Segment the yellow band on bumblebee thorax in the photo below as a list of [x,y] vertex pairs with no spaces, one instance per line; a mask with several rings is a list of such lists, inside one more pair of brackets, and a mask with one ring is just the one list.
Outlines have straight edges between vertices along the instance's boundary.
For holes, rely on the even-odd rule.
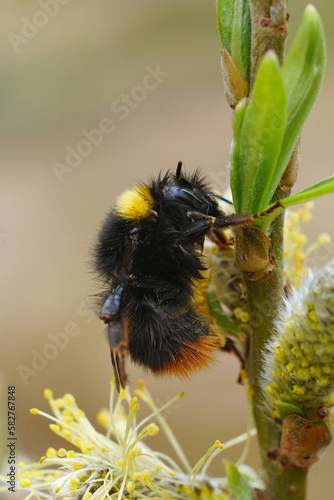
[[154,200],[152,196],[150,188],[146,185],[136,185],[132,190],[127,190],[121,194],[117,200],[116,205],[115,212],[122,217],[132,220],[140,219],[145,218],[151,215],[154,204]]

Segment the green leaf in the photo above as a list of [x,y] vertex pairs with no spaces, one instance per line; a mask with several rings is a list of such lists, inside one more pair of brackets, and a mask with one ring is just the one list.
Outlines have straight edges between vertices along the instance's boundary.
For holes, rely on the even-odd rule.
[[323,28],[319,14],[313,6],[309,5],[305,10],[302,24],[296,36],[287,58],[282,69],[282,76],[286,91],[288,104],[287,115],[287,124],[279,158],[277,168],[282,176],[301,133],[304,124],[315,102],[320,90],[324,75],[326,58],[325,39]]
[[249,4],[248,0],[217,0],[217,14],[218,26],[222,45],[230,54],[243,77],[249,84],[250,78],[250,29],[251,31]]
[[251,31],[249,4],[248,0],[235,0],[234,9],[233,24],[231,44],[231,55],[236,65],[239,69],[241,73],[248,83],[250,82],[250,47],[251,39],[250,35]]
[[297,414],[305,418],[305,414],[301,408],[290,403],[280,401],[276,403],[276,405],[277,409],[282,420],[289,415],[293,414]]
[[286,208],[298,204],[306,202],[325,195],[330,193],[334,191],[334,176],[332,176],[311,186],[303,190],[296,194],[281,201],[284,208]]
[[265,232],[267,232],[267,229],[270,225],[274,218],[275,218],[287,208],[295,205],[307,202],[330,193],[334,192],[334,175],[328,178],[323,180],[303,190],[296,194],[284,199],[280,200],[280,206],[275,207],[276,203],[271,204],[263,210],[264,212],[269,211],[270,213],[264,217],[256,221],[256,226],[260,227]]
[[235,109],[233,117],[233,137],[231,145],[230,156],[230,163],[231,167],[230,172],[230,179],[232,195],[234,202],[236,208],[237,200],[241,200],[242,194],[242,186],[240,182],[238,182],[239,178],[239,172],[237,167],[240,149],[240,139],[242,126],[245,115],[247,104],[246,99],[239,102]]
[[211,314],[215,320],[218,326],[222,329],[223,333],[239,337],[239,331],[235,324],[227,317],[222,308],[219,300],[214,290],[209,290],[207,294],[207,299]]
[[225,463],[226,468],[227,478],[233,494],[236,500],[255,500],[253,495],[251,486],[244,476],[239,472],[237,468],[234,464],[230,462]]
[[241,112],[234,125],[234,131],[239,134],[234,139],[231,154],[231,179],[234,204],[237,213],[256,213],[264,206],[269,203],[272,195],[281,177],[281,172],[277,171],[276,166],[285,130],[287,110],[287,100],[277,58],[273,51],[269,51],[263,58],[260,64],[250,99],[243,117]]
[[218,27],[222,45],[231,55],[232,35],[233,18],[234,10],[234,0],[217,0],[217,15]]

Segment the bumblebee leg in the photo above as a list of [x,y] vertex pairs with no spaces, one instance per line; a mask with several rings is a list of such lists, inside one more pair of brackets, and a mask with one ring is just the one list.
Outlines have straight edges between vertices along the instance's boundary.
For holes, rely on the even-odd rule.
[[113,321],[108,324],[108,334],[110,343],[110,347],[111,359],[114,371],[116,382],[117,391],[119,392],[121,387],[124,389],[126,386],[128,379],[125,369],[125,365],[126,355],[128,348],[128,344],[127,339],[119,343],[116,348],[113,348],[111,338],[113,337],[115,330],[115,325]]
[[111,359],[114,371],[116,383],[116,387],[119,394],[121,387],[121,381],[119,367],[119,359],[118,355],[117,358],[115,354],[111,349],[110,353],[111,355]]
[[220,247],[226,250],[229,246],[233,245],[234,241],[234,238],[229,238],[220,230],[213,229],[209,235],[208,235],[210,239]]
[[191,243],[192,241],[196,242],[199,237],[203,236],[207,233],[209,229],[212,224],[212,220],[211,217],[204,220],[197,221],[193,223],[190,227],[177,236],[177,243],[181,243],[186,242]]
[[258,218],[252,214],[235,214],[227,215],[223,214],[216,217],[214,221],[213,228],[215,229],[227,227],[245,226],[254,222],[254,218]]
[[125,367],[126,354],[128,349],[128,338],[126,320],[123,318],[121,306],[121,299],[123,291],[123,287],[117,287],[108,297],[102,309],[100,317],[108,326],[108,336],[111,353],[111,358],[115,374],[117,389],[120,390],[120,387],[125,387],[127,382],[127,377]]
[[242,384],[242,380],[241,371],[245,369],[245,360],[244,358],[237,348],[234,341],[230,338],[226,336],[226,343],[224,347],[221,349],[227,352],[234,353],[239,360],[241,364],[240,369],[240,373],[237,382]]

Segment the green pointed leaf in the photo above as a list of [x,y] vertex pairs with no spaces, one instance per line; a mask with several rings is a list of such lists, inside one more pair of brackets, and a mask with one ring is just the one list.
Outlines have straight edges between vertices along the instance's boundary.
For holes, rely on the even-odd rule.
[[209,290],[207,294],[207,299],[211,314],[218,326],[222,329],[223,333],[238,337],[240,332],[236,326],[228,317],[224,312],[222,308],[219,300],[214,290]]
[[286,208],[298,204],[306,202],[325,195],[330,193],[334,191],[334,176],[332,176],[303,190],[296,194],[281,201],[284,208]]
[[245,477],[239,472],[237,468],[234,464],[230,462],[225,463],[226,468],[227,478],[233,494],[236,500],[254,500],[254,498],[251,486]]
[[312,200],[330,193],[334,192],[334,176],[332,176],[311,186],[303,190],[296,194],[284,199],[280,200],[280,205],[272,210],[276,203],[274,203],[265,208],[263,211],[271,211],[268,215],[256,221],[256,226],[260,227],[266,234],[269,227],[274,218],[275,218],[287,208],[298,204],[305,203]]
[[299,138],[304,124],[315,102],[320,90],[324,75],[326,55],[325,44],[325,37],[320,17],[314,6],[310,5],[305,9],[302,24],[296,36],[287,58],[282,69],[282,76],[287,94],[288,106],[287,125],[278,162],[278,169],[282,175]]
[[293,414],[297,414],[305,418],[305,414],[301,408],[290,403],[282,402],[284,401],[280,401],[276,403],[276,405],[277,409],[282,420],[289,415]]
[[263,58],[260,64],[250,99],[242,120],[238,119],[234,127],[240,135],[234,139],[235,143],[232,149],[231,167],[232,189],[234,204],[237,213],[256,213],[262,207],[269,203],[272,195],[281,177],[281,172],[277,171],[276,166],[285,130],[287,111],[287,102],[286,95],[277,58],[273,52],[269,50]]
[[232,28],[233,24],[234,4],[234,0],[217,0],[217,15],[218,27],[222,45],[231,55]]
[[222,45],[230,54],[243,77],[249,84],[250,76],[250,29],[251,31],[249,4],[248,0],[217,0],[217,12],[218,26]]
[[239,174],[238,170],[235,166],[238,162],[239,155],[240,149],[240,139],[242,126],[247,106],[246,99],[239,102],[235,109],[233,117],[233,137],[231,145],[230,156],[230,177],[231,189],[234,202],[236,207],[236,200],[241,200],[242,192],[242,186],[239,182]]
[[234,9],[233,24],[231,44],[231,55],[234,61],[241,73],[248,83],[250,82],[250,45],[251,39],[250,35],[251,31],[249,4],[248,0],[235,0]]

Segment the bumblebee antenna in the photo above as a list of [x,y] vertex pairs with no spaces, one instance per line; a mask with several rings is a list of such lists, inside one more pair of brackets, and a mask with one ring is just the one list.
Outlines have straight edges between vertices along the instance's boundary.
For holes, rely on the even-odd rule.
[[217,194],[214,194],[215,197],[221,200],[226,202],[227,203],[231,205],[234,205],[233,202]]
[[176,178],[179,179],[181,175],[181,171],[183,163],[181,162],[183,161],[179,161],[177,166],[176,173]]

